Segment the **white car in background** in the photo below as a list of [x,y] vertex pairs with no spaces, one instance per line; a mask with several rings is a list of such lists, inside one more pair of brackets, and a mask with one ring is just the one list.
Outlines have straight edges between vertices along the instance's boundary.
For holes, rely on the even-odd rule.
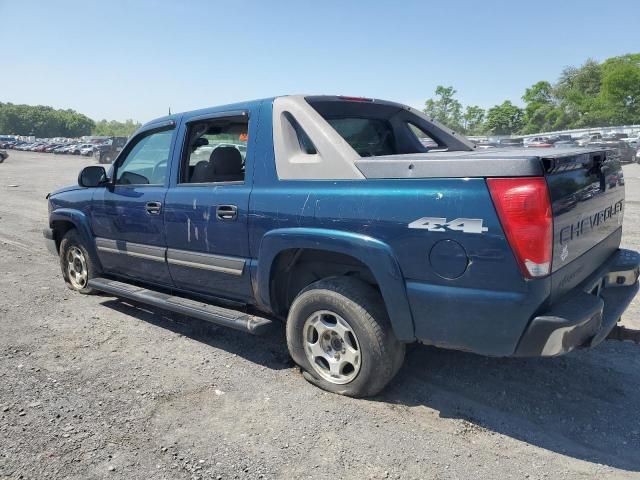
[[80,155],[85,156],[92,156],[94,151],[94,145],[82,145],[80,149]]
[[527,147],[530,144],[539,144],[544,143],[549,140],[549,137],[545,136],[536,136],[534,137],[528,137],[523,139],[523,146]]

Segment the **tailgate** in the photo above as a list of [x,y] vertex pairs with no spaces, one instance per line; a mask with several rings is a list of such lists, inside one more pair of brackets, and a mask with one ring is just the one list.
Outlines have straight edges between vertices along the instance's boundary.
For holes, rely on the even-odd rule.
[[569,270],[573,273],[570,281],[563,279],[565,283],[576,284],[595,270],[602,260],[614,252],[619,247],[620,237],[618,230],[622,227],[624,200],[624,180],[620,161],[613,151],[598,150],[577,153],[573,151],[567,154],[543,159],[552,205],[554,226],[552,273],[575,262]]

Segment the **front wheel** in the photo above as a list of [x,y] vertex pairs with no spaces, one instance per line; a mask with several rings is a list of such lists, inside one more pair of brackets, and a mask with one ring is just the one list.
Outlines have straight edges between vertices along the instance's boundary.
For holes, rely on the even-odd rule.
[[405,346],[395,338],[380,294],[373,288],[365,283],[351,277],[334,277],[315,282],[303,290],[293,301],[287,320],[287,342],[292,359],[303,369],[305,378],[318,387],[331,392],[354,397],[374,396],[387,385],[399,370],[404,358]]
[[59,250],[62,273],[65,282],[70,289],[85,294],[91,294],[95,292],[92,288],[88,287],[88,280],[95,277],[96,269],[95,264],[76,230],[72,229],[65,234],[60,244]]

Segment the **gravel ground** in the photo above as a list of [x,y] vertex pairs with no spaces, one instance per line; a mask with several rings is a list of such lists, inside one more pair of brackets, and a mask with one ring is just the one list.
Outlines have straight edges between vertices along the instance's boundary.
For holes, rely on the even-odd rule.
[[[0,478],[143,478],[147,479],[310,478],[501,478],[640,478],[640,348],[634,344],[607,341],[594,350],[575,352],[557,359],[494,359],[424,347],[412,348],[398,377],[382,395],[368,400],[354,400],[323,392],[307,383],[289,360],[282,329],[262,339],[153,309],[142,309],[106,296],[83,296],[69,291],[61,279],[57,260],[44,250],[41,232],[47,221],[45,194],[56,187],[75,182],[80,167],[92,163],[92,159],[10,151],[10,157],[0,167]],[[640,249],[640,165],[625,166],[627,193],[624,246]],[[640,329],[640,301],[634,302],[623,323]]]

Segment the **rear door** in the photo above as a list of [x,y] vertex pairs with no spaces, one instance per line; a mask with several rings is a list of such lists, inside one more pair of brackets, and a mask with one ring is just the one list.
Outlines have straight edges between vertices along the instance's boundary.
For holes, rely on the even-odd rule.
[[97,251],[104,269],[109,273],[129,277],[137,280],[164,285],[172,284],[165,258],[166,250],[166,241],[164,225],[164,203],[168,185],[168,166],[175,139],[175,122],[171,121],[153,127],[138,134],[128,145],[114,166],[112,185],[96,192],[93,200],[91,224],[96,240]]
[[177,288],[206,295],[247,303],[252,298],[249,265],[248,230],[248,208],[251,189],[251,180],[248,167],[252,160],[253,150],[250,143],[256,128],[256,118],[250,110],[222,112],[185,121],[180,132],[182,147],[179,166],[173,174],[172,185],[167,194],[165,216],[168,267]]

